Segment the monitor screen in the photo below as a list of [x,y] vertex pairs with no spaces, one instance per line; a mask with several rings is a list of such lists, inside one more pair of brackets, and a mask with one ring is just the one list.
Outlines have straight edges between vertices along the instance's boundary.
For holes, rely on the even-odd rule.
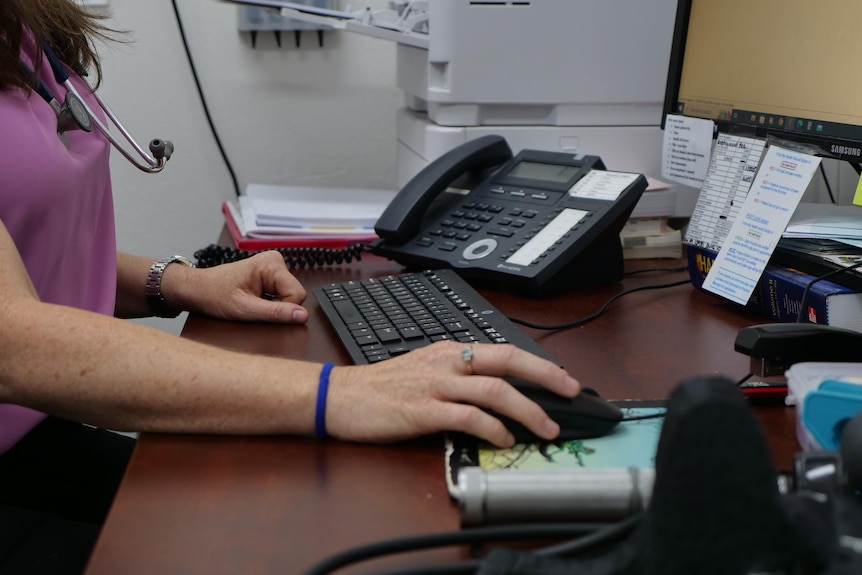
[[862,78],[857,65],[862,46],[859,24],[862,20],[862,0],[679,0],[664,109],[664,114],[676,114],[716,120],[720,131],[758,136],[774,135],[787,140],[816,145],[819,155],[857,162],[862,161]]

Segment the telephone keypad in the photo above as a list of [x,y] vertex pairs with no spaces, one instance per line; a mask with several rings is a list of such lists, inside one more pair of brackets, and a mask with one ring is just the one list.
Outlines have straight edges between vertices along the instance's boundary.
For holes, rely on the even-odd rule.
[[[507,260],[550,224],[563,210],[560,206],[545,212],[532,208],[519,206],[506,207],[501,205],[479,201],[469,201],[462,204],[440,220],[437,227],[428,232],[429,236],[422,237],[416,241],[416,245],[427,248],[436,247],[439,251],[454,252],[463,249],[462,256],[467,259],[480,259],[491,254],[498,245],[492,238],[513,238],[517,233],[520,237],[498,256],[503,261]],[[564,243],[583,224],[579,221],[573,224],[572,228],[561,232],[559,237],[541,253],[537,254],[531,265],[535,265]],[[523,190],[500,190],[511,196],[524,196],[543,201],[549,200],[549,195],[542,192],[528,194]],[[484,235],[494,243],[494,249],[482,244]],[[435,242],[434,237],[445,238],[443,242]],[[591,217],[593,212],[586,212],[583,218]],[[524,234],[524,229],[529,223],[532,227]]]

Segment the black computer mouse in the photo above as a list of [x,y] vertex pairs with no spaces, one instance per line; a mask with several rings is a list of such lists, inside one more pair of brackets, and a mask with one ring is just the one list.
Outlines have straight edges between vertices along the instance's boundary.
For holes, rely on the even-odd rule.
[[[561,396],[541,386],[518,380],[510,380],[511,384],[545,410],[550,417],[559,424],[561,429],[556,441],[567,441],[599,437],[609,434],[623,418],[622,410],[617,406],[598,396],[594,391],[585,389],[573,398]],[[517,443],[540,443],[548,441],[540,438],[522,424],[508,417],[489,411],[493,415],[499,418],[514,436]]]

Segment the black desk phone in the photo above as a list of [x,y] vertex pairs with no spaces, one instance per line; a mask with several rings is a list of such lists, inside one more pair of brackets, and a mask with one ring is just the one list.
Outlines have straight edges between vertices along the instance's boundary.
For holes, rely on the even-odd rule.
[[502,136],[491,135],[471,140],[437,158],[407,183],[388,206],[374,226],[379,239],[373,244],[372,251],[413,268],[451,268],[466,279],[491,282],[495,287],[534,294],[620,280],[623,272],[623,256],[619,233],[647,185],[644,175],[606,171],[600,157],[524,149],[515,156]]

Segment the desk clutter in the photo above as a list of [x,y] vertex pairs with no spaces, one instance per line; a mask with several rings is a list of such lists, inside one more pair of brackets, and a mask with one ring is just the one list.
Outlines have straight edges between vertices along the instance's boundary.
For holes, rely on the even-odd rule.
[[[350,549],[328,558],[306,571],[306,575],[322,575],[357,562],[393,553],[467,543],[478,546],[501,540],[574,538],[536,551],[493,546],[483,558],[461,565],[463,573],[525,575],[537,574],[650,575],[777,573],[818,573],[840,575],[862,572],[862,555],[849,547],[862,533],[862,508],[857,491],[862,482],[862,415],[848,424],[841,452],[798,458],[795,471],[777,481],[759,422],[731,380],[716,377],[686,379],[672,391],[658,444],[649,506],[624,520],[606,525],[562,523],[555,527],[546,523],[473,528],[463,531],[398,539]],[[423,564],[426,573],[435,568]]]
[[848,421],[862,411],[862,363],[805,362],[792,365],[786,374],[788,382],[788,400],[797,406],[797,437],[801,446],[808,451],[825,451],[839,449],[841,434]]
[[[824,279],[791,266],[772,261],[766,267],[745,307],[750,311],[776,322],[789,323],[799,322],[828,325],[862,332],[862,291],[844,283],[840,276]],[[688,245],[686,249],[687,263],[692,284],[698,288],[702,287],[717,256],[717,252],[704,248]]]

